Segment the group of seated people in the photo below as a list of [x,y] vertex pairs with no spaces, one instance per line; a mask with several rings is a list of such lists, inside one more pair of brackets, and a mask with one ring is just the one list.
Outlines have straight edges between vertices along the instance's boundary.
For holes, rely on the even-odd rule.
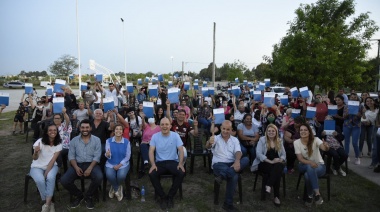
[[[123,198],[123,183],[131,167],[129,162],[133,145],[138,146],[142,158],[138,177],[143,178],[147,171],[154,188],[160,199],[160,208],[165,209],[174,207],[173,198],[182,182],[185,171],[184,165],[187,152],[186,147],[190,145],[189,136],[204,132],[208,137],[205,147],[213,152],[212,165],[216,183],[227,181],[226,194],[223,209],[230,211],[236,210],[232,200],[239,173],[251,163],[250,171],[262,171],[266,193],[274,193],[273,203],[277,206],[281,206],[279,190],[281,176],[284,169],[290,174],[294,172],[295,161],[298,160],[298,171],[304,174],[307,191],[306,205],[311,206],[313,202],[320,205],[324,202],[319,192],[318,177],[323,176],[330,167],[326,167],[322,155],[322,151],[333,158],[332,170],[335,175],[347,176],[340,166],[347,160],[351,134],[355,153],[355,164],[360,164],[360,157],[356,150],[359,139],[355,132],[356,128],[360,129],[363,116],[373,117],[368,111],[374,112],[377,107],[367,99],[356,115],[348,114],[343,95],[339,94],[333,99],[338,107],[338,114],[333,116],[327,115],[327,105],[334,103],[317,94],[312,104],[306,104],[306,99],[289,97],[289,106],[281,105],[277,100],[274,106],[268,108],[263,102],[255,102],[246,87],[239,96],[221,94],[205,97],[193,90],[193,96],[188,96],[182,85],[178,104],[172,104],[167,97],[166,89],[160,86],[158,98],[143,96],[143,89],[138,89],[140,101],[129,101],[132,95],[127,92],[119,92],[118,86],[110,85],[108,89],[101,89],[100,99],[108,95],[121,94],[122,104],[119,108],[115,103],[115,109],[103,112],[102,99],[95,110],[95,102],[78,100],[78,108],[70,114],[65,107],[60,114],[51,114],[51,122],[46,124],[42,133],[33,145],[34,151],[30,174],[37,184],[42,200],[47,201],[42,207],[42,211],[50,211],[55,208],[51,200],[54,192],[54,184],[59,164],[63,163],[64,173],[59,182],[75,197],[69,205],[73,208],[78,207],[84,198],[88,209],[94,208],[93,197],[103,179],[103,173],[111,185],[109,192],[110,199],[116,197],[120,202]],[[167,195],[163,190],[160,183],[160,176],[169,173],[176,177]],[[73,183],[79,177],[91,177],[91,183],[85,195]],[[154,101],[155,113],[153,117],[148,117],[144,114],[142,101]],[[222,124],[215,124],[214,108],[224,108],[225,119]],[[337,120],[334,133],[325,133],[323,126],[324,120]],[[306,119],[305,114],[307,105],[311,105],[317,108],[316,118]],[[301,109],[301,114],[293,119],[292,108]],[[80,133],[73,135],[71,131],[76,128]],[[374,127],[380,119],[377,112]],[[354,100],[355,96],[353,92],[349,99]],[[68,160],[71,166],[66,165]]]

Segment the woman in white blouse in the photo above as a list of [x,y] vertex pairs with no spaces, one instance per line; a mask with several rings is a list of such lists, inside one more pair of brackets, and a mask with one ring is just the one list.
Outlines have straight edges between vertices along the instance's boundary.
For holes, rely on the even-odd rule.
[[362,157],[363,153],[364,140],[366,140],[368,149],[367,156],[371,156],[372,145],[373,141],[373,136],[372,136],[375,124],[376,117],[378,112],[378,109],[372,97],[366,97],[364,101],[364,107],[361,120],[361,133],[359,142],[359,146],[360,156],[358,157]]
[[298,170],[302,173],[304,173],[305,182],[308,196],[305,202],[306,206],[311,206],[313,202],[313,194],[314,196],[314,200],[316,204],[322,204],[323,200],[320,194],[319,190],[318,177],[325,175],[326,169],[323,159],[320,153],[320,149],[324,151],[328,151],[329,147],[327,143],[314,136],[311,127],[306,123],[302,123],[300,127],[300,138],[294,142],[295,153],[299,162]]
[[56,125],[52,124],[45,128],[42,138],[38,139],[34,144],[33,147],[34,148],[33,159],[31,166],[30,175],[33,179],[37,185],[42,200],[47,202],[42,206],[42,212],[55,211],[54,206],[52,199],[54,192],[55,185],[56,175],[58,171],[58,167],[56,161],[62,149],[61,139],[58,133],[58,129]]

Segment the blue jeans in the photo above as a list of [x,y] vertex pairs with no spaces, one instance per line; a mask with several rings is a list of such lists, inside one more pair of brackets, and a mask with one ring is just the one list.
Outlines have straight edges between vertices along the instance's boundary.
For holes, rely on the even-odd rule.
[[256,145],[254,146],[246,146],[246,147],[241,144],[240,145],[242,153],[242,156],[245,157],[247,156],[248,150],[251,157],[252,161],[254,161],[256,157]]
[[372,150],[372,146],[373,140],[374,140],[372,135],[373,135],[374,126],[370,125],[371,126],[366,126],[363,124],[362,123],[361,130],[359,145],[359,151],[361,154],[364,145],[364,141],[365,139],[367,144],[368,150],[368,152],[371,152]]
[[299,163],[298,168],[300,173],[304,173],[304,177],[308,195],[310,198],[313,194],[313,191],[319,189],[318,178],[319,177],[324,175],[326,171],[326,168],[324,164],[318,164],[318,167],[316,168],[312,168],[310,165],[306,164]]
[[58,166],[54,165],[53,165],[52,169],[49,171],[46,180],[44,176],[45,170],[44,170],[40,168],[31,168],[30,172],[30,176],[32,177],[35,182],[40,193],[41,198],[44,202],[45,201],[47,197],[52,197],[54,193],[55,185],[56,175],[58,171]]
[[[74,183],[78,176],[74,168],[73,167],[69,167],[69,168],[66,172],[61,178],[61,183],[64,188],[68,190],[70,194],[79,197],[83,195],[82,193],[77,187]],[[95,165],[90,173],[91,183],[87,192],[85,196],[88,197],[92,197],[95,192],[101,184],[103,180],[103,174],[100,167],[97,165]],[[81,168],[84,173],[87,168],[88,168],[91,163],[92,162],[87,162],[83,163],[77,163],[77,165]]]
[[110,183],[115,191],[117,191],[119,187],[119,185],[123,185],[122,184],[125,180],[127,175],[130,168],[129,162],[128,164],[125,168],[121,168],[118,170],[117,171],[112,168],[106,167],[105,166],[105,171],[107,179]]
[[[226,189],[225,204],[229,205],[233,205],[233,196],[238,180],[238,173],[236,172],[235,171],[233,167],[230,167],[233,165],[233,161],[232,163],[226,163],[218,162],[220,163],[216,163],[213,165],[213,169],[214,175],[223,177],[222,178],[222,179],[227,181]],[[247,167],[249,163],[249,159],[246,157],[242,157],[240,161],[240,170],[242,170],[246,167]]]
[[345,146],[344,146],[346,154],[349,155],[349,150],[350,139],[352,135],[352,145],[354,149],[355,154],[355,158],[358,158],[359,156],[359,145],[358,147],[360,132],[360,127],[348,127],[344,126],[343,129],[344,134],[345,138]]
[[376,166],[379,162],[379,151],[378,149],[380,145],[380,135],[377,134],[377,129],[378,128],[374,128],[376,131],[374,131],[374,135],[373,135],[375,139],[372,141],[374,141],[372,147],[372,160],[371,165]]
[[209,130],[211,126],[211,120],[209,119],[203,118],[201,118],[198,120],[201,125],[202,123],[203,128],[207,130]]
[[140,170],[143,171],[144,169],[144,161],[149,161],[149,149],[150,145],[146,143],[141,143],[140,146],[141,159],[142,159],[141,161],[141,165]]

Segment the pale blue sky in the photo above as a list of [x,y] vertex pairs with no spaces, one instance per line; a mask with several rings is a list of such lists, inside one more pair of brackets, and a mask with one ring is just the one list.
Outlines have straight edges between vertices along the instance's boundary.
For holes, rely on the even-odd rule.
[[[181,61],[190,62],[185,65],[185,71],[198,71],[212,62],[212,50],[213,22],[216,22],[216,60],[217,66],[227,62],[231,63],[238,59],[244,62],[251,68],[262,62],[262,55],[270,55],[274,44],[279,42],[280,38],[284,36],[288,27],[287,22],[295,17],[294,11],[302,3],[312,3],[316,0],[271,0],[265,1],[243,0],[191,0],[186,1],[174,0],[143,0],[139,1],[123,0],[78,0],[79,16],[79,26],[82,73],[92,73],[89,69],[89,60],[93,59],[98,63],[116,72],[124,71],[124,59],[123,26],[120,18],[124,18],[125,30],[125,41],[127,61],[127,73],[133,72],[137,73],[151,71],[155,73],[167,73],[172,71],[172,55],[174,71],[181,70]],[[21,70],[30,71],[45,71],[50,64],[64,54],[68,54],[78,57],[77,44],[76,17],[76,0],[0,0],[0,75],[9,74],[18,74]],[[371,11],[370,17],[380,26],[380,8],[378,0],[357,0],[356,13]],[[377,43],[373,42],[372,49],[369,53],[369,57],[377,57]],[[378,31],[373,39],[380,39],[380,35]]]

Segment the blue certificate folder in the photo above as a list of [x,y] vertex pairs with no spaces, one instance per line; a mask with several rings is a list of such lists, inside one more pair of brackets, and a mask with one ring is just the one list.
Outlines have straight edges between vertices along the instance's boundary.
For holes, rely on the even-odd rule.
[[149,102],[145,101],[143,103],[143,111],[146,116],[146,117],[151,118],[154,116],[154,106],[153,102]]
[[179,103],[179,97],[178,88],[172,88],[168,89],[168,98],[171,104],[172,103]]
[[224,108],[219,108],[217,109],[213,109],[213,111],[215,119],[215,124],[222,124],[225,119],[224,110]]
[[103,75],[101,74],[96,74],[95,79],[96,77],[96,82],[102,82],[103,80]]
[[33,84],[31,83],[25,83],[25,94],[32,94],[33,92]]
[[300,116],[300,111],[302,110],[298,109],[292,109],[292,113],[291,116],[292,118],[296,118],[296,117]]
[[107,112],[114,109],[114,101],[112,97],[106,97],[108,98],[104,98],[103,101],[104,108],[104,112]]
[[306,86],[304,87],[303,87],[299,89],[302,97],[304,98],[308,98],[309,96],[309,90],[307,86]]
[[298,87],[294,87],[290,89],[290,90],[292,97],[292,98],[296,98],[299,97],[299,92],[297,88]]
[[149,92],[149,96],[151,97],[155,96],[153,97],[158,97],[158,89],[157,85],[150,85],[148,86]]
[[9,93],[0,93],[0,105],[5,104],[3,105],[9,106]]
[[306,118],[310,118],[311,119],[315,117],[316,115],[316,107],[307,107],[306,116]]
[[264,92],[264,104],[268,107],[272,107],[275,103],[275,93],[270,93],[266,92],[265,94]]
[[336,124],[335,120],[325,120],[324,123],[324,130],[326,133],[326,135],[332,135],[335,130]]
[[53,98],[53,113],[62,113],[62,109],[64,108],[64,99],[63,97],[59,97],[57,98]]
[[335,115],[336,115],[338,110],[337,105],[328,105],[328,115],[334,116]]
[[359,101],[348,101],[348,112],[350,115],[354,115],[358,114],[359,110],[359,103],[360,105]]

